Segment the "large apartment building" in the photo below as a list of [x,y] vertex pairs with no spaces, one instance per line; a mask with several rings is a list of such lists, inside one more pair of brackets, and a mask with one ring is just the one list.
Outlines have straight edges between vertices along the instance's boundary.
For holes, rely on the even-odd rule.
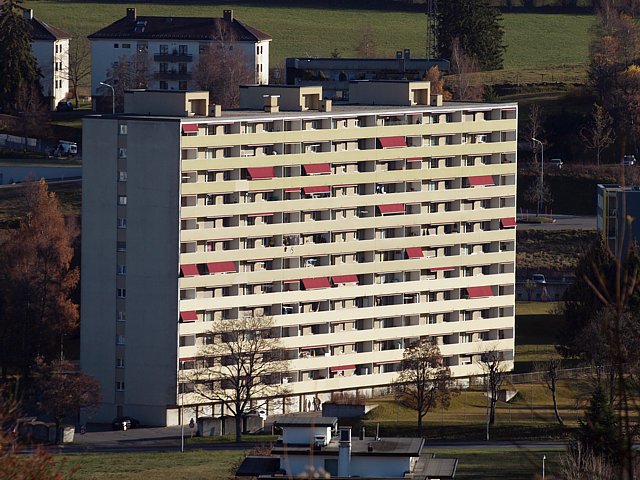
[[213,319],[236,319],[246,315],[272,315],[292,367],[286,379],[291,401],[268,400],[268,413],[302,410],[316,397],[325,401],[334,390],[371,394],[385,391],[399,371],[404,347],[423,337],[435,337],[453,375],[463,382],[483,372],[478,360],[484,351],[501,351],[507,368],[513,364],[514,318],[517,105],[513,103],[442,103],[441,97],[430,94],[429,83],[404,81],[351,83],[350,105],[323,100],[322,87],[242,86],[241,110],[221,112],[203,92],[127,92],[125,114],[93,117],[84,120],[82,327],[81,360],[83,369],[99,378],[103,388],[103,404],[97,419],[109,420],[119,412],[136,417],[148,424],[177,424],[179,404],[198,410],[185,417],[221,412],[198,401],[180,382],[187,378],[179,368],[196,368]]
[[138,16],[136,8],[127,8],[126,16],[88,36],[91,43],[92,59],[92,94],[96,100],[95,108],[110,107],[111,90],[100,83],[108,81],[113,65],[125,57],[147,59],[151,77],[147,81],[149,89],[191,91],[199,89],[196,79],[195,70],[203,54],[210,51],[219,52],[223,48],[235,53],[240,52],[249,72],[255,72],[255,82],[259,84],[268,83],[269,67],[269,48],[271,36],[235,18],[232,10],[225,10],[221,18],[154,16]]

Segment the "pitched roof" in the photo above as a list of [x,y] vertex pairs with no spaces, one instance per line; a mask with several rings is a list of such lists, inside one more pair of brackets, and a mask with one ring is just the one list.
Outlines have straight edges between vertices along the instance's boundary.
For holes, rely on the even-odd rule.
[[232,18],[178,17],[146,16],[138,16],[129,14],[87,37],[91,39],[120,38],[135,39],[166,39],[189,40],[219,40],[223,31],[225,40],[236,42],[253,42],[272,39],[271,36],[236,19]]

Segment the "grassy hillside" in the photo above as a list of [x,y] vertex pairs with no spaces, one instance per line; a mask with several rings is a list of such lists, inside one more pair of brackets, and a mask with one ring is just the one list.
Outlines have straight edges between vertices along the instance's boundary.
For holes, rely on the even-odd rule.
[[[249,5],[156,4],[146,3],[137,6],[139,14],[167,16],[221,16],[223,9],[233,8],[236,17],[272,35],[271,65],[281,65],[286,56],[329,56],[335,48],[344,56],[355,56],[359,34],[367,28],[375,32],[379,54],[390,56],[400,49],[410,48],[415,56],[424,55],[426,21],[423,12],[387,11],[355,9],[317,8],[304,6],[286,7],[281,5],[268,7]],[[527,69],[562,70],[565,66],[585,63],[588,52],[589,30],[594,20],[591,15],[520,13],[503,15],[507,47],[505,69]],[[55,26],[71,32],[76,38],[83,37],[124,16],[127,3],[63,2],[43,0],[25,2],[26,6],[33,8],[37,17]]]

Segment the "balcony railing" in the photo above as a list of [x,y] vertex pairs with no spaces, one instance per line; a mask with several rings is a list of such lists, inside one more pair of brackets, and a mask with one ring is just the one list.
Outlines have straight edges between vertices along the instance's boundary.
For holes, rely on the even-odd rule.
[[190,62],[193,60],[193,55],[189,54],[182,54],[176,52],[172,53],[160,53],[154,54],[154,62],[167,62],[171,63]]

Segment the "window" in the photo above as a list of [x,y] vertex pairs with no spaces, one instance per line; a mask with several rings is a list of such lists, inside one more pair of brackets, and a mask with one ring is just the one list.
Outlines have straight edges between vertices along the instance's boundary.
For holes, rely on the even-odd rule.
[[127,133],[127,125],[125,124],[121,124],[119,127],[119,134],[122,135],[126,135]]
[[132,46],[128,43],[123,43],[122,46],[122,48],[128,49]]
[[128,158],[127,157],[127,149],[125,148],[119,148],[118,154],[119,158],[124,159]]
[[118,196],[118,205],[125,206],[123,205],[127,205],[127,196],[125,195],[122,195]]
[[120,298],[126,298],[126,289],[122,288],[118,288],[117,291],[117,297]]
[[159,48],[159,53],[162,54],[168,54],[168,45],[160,45]]
[[124,368],[124,359],[120,358],[116,358],[116,368]]
[[125,385],[124,381],[116,381],[116,391],[124,391],[125,389]]
[[117,218],[117,228],[122,229],[126,229],[127,225],[127,219],[125,218]]
[[126,275],[126,265],[117,265],[117,275]]
[[159,88],[162,90],[168,90],[168,83],[165,81],[160,81],[159,84]]
[[125,171],[119,171],[118,174],[118,181],[122,182],[126,182],[128,177],[128,173]]
[[126,242],[122,241],[118,241],[117,244],[117,251],[122,252],[126,251]]
[[126,321],[126,312],[122,311],[118,311],[116,317],[116,321],[122,322]]

